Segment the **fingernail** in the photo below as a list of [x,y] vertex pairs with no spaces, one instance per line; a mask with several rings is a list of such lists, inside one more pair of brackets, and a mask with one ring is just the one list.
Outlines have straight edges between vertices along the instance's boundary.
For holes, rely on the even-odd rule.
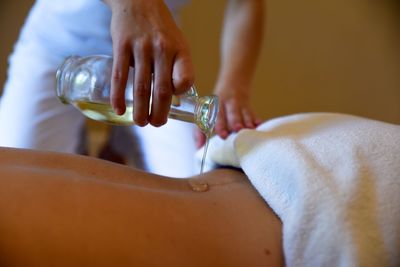
[[123,115],[121,113],[121,109],[119,108],[114,108],[114,112],[118,115]]

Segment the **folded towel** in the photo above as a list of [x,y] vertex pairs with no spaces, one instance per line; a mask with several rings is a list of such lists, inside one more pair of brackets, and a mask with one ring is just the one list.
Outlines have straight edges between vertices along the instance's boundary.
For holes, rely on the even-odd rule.
[[283,224],[284,253],[287,266],[400,266],[400,126],[349,115],[329,113],[305,113],[278,118],[263,123],[255,130],[246,129],[232,135],[226,141],[216,137],[211,138],[208,155],[208,166],[216,165],[227,165],[242,168],[260,194],[281,219]]

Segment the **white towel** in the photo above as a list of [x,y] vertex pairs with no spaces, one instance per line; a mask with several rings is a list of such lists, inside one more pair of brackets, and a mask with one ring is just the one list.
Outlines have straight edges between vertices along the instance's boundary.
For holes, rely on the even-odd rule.
[[242,168],[260,194],[281,219],[283,224],[284,253],[287,266],[400,266],[400,126],[348,115],[328,113],[308,113],[283,117],[267,121],[254,130],[243,130],[225,140],[215,137],[210,142],[208,163],[233,166]]

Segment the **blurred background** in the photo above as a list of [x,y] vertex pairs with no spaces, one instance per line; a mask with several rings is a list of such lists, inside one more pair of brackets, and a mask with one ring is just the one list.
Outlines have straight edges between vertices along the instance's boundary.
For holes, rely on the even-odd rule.
[[[256,112],[264,119],[299,112],[322,111],[348,113],[394,123],[400,123],[400,6],[397,0],[305,0],[301,1],[283,0],[268,0],[267,15],[263,47],[253,85],[252,103]],[[219,35],[226,1],[195,0],[182,10],[181,22],[182,28],[191,46],[196,72],[196,84],[201,95],[211,93],[216,78],[219,62]],[[0,30],[1,34],[0,51],[0,89],[6,80],[7,60],[25,17],[34,0],[0,0]]]

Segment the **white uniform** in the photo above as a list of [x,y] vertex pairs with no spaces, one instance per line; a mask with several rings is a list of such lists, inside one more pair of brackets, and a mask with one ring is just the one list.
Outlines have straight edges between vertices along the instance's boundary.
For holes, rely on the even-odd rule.
[[[9,60],[8,77],[0,103],[0,146],[35,149],[74,153],[79,152],[80,138],[80,132],[84,124],[84,116],[71,106],[61,104],[55,95],[55,71],[64,58],[70,55],[75,55],[112,54],[112,44],[109,30],[111,17],[111,13],[108,7],[102,2],[98,0],[38,0],[32,8],[20,34],[20,37]],[[159,128],[149,127],[131,127],[139,137],[144,149],[144,159],[147,164],[149,171],[169,176],[182,177],[194,174],[193,159],[195,148],[193,134],[194,125],[173,120],[169,120],[167,125]],[[173,15],[189,0],[165,0]]]

